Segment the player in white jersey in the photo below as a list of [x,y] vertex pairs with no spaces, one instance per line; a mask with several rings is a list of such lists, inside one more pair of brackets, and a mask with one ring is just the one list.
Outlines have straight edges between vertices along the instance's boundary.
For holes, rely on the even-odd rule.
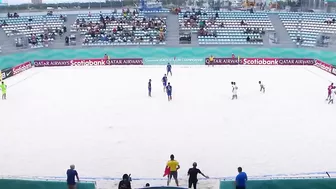
[[260,81],[259,82],[260,88],[260,92],[266,93],[265,92],[265,88],[264,84]]
[[231,82],[232,86],[232,100],[237,99],[238,98],[237,93],[238,88],[235,82]]
[[331,95],[330,95],[328,104],[333,104],[333,103],[335,96],[336,90],[333,89],[331,92]]

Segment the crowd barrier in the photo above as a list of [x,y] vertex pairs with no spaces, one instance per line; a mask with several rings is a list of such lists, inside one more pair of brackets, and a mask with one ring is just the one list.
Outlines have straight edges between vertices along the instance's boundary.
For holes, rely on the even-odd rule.
[[[263,180],[252,180],[248,181],[248,185],[247,185],[246,189],[335,189],[336,187],[336,179],[330,179],[285,179]],[[232,181],[221,181],[220,184],[220,189],[233,189],[234,187],[234,182]]]
[[100,48],[65,49],[43,49],[19,53],[8,54],[0,56],[0,69],[9,68],[24,62],[38,60],[63,60],[86,59],[99,59],[104,57],[104,53],[113,58],[143,58],[143,65],[164,65],[168,62],[179,65],[204,65],[204,58],[212,55],[215,57],[231,57],[232,53],[234,53],[236,57],[247,58],[245,57],[254,58],[264,57],[275,58],[298,58],[317,59],[332,65],[336,65],[335,53],[330,51],[323,51],[316,49],[294,48],[263,48],[217,47],[209,47],[205,48],[197,47],[169,48],[160,47],[156,48],[149,47],[129,48]]
[[[67,188],[67,186],[66,182],[62,181],[51,181],[31,180],[27,180],[7,179],[0,179],[0,188],[3,189],[58,189]],[[95,183],[93,182],[82,182],[78,183],[77,189],[95,189]]]
[[[28,61],[13,67],[4,69],[0,71],[1,77],[3,80],[16,75],[20,73],[33,67],[47,67],[70,66],[98,66],[133,65],[144,65],[144,61],[143,58],[108,58],[110,59],[102,58],[96,59],[81,59],[59,60],[35,60],[32,62]],[[203,59],[203,65],[267,65],[284,65],[288,66],[292,65],[297,66],[315,66],[331,74],[336,75],[336,66],[326,63],[320,60],[315,59],[301,58],[227,58],[214,58],[211,62],[209,58]]]

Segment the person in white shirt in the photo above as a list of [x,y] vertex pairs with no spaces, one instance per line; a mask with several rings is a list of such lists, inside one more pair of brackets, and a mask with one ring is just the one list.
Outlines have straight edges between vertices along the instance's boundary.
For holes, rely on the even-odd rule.
[[336,90],[332,90],[329,100],[328,104],[333,104],[333,103],[335,96]]
[[237,99],[238,98],[237,93],[238,87],[237,87],[235,82],[231,82],[232,86],[232,92],[233,96],[232,94],[232,100]]

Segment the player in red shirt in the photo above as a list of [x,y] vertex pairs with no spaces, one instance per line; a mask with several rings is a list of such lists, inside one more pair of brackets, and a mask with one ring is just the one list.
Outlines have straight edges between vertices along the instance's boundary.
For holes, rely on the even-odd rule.
[[332,82],[331,85],[328,86],[328,96],[326,100],[326,101],[330,100],[332,91],[334,90],[332,89],[336,89],[336,88]]

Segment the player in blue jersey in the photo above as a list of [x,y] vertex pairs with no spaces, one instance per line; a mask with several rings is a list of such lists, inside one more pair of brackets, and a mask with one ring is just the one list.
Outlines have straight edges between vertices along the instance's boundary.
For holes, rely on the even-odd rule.
[[169,75],[169,72],[172,77],[172,67],[170,63],[168,63],[167,66],[166,70],[167,68],[167,75]]
[[171,101],[172,99],[172,85],[171,87],[170,83],[169,81],[167,87],[166,85],[166,90],[168,98],[168,101]]
[[168,80],[167,76],[165,73],[162,79],[163,87],[164,92],[165,92]]
[[148,96],[151,97],[151,89],[152,91],[151,79],[149,79],[148,86]]

